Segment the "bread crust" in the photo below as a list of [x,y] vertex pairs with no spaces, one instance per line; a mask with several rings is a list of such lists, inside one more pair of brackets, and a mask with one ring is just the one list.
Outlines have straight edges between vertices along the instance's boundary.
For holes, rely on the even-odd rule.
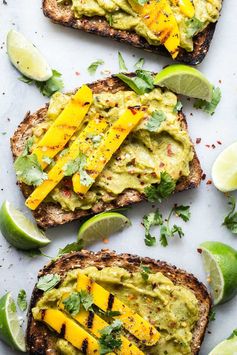
[[[164,46],[158,46],[150,45],[146,40],[146,39],[138,35],[134,32],[122,30],[118,30],[111,27],[107,21],[101,17],[84,17],[80,19],[76,19],[74,16],[70,5],[67,6],[58,4],[56,0],[43,0],[43,11],[45,16],[51,19],[54,23],[91,33],[99,35],[99,36],[111,38],[117,41],[130,44],[135,47],[143,49],[147,51],[170,57],[169,53]],[[200,64],[205,57],[209,49],[210,45],[215,29],[216,23],[210,23],[206,28],[206,29],[194,37],[194,49],[192,52],[188,52],[184,49],[180,47],[179,53],[176,59],[177,61],[192,65]]]
[[[62,280],[66,275],[68,271],[77,268],[85,268],[88,266],[94,266],[101,270],[103,267],[118,266],[124,268],[130,272],[138,272],[141,264],[150,268],[154,272],[161,272],[170,279],[177,285],[181,285],[190,289],[195,295],[198,301],[199,307],[200,317],[194,329],[191,347],[192,351],[192,355],[198,354],[208,323],[209,314],[211,307],[211,300],[209,295],[205,286],[192,275],[183,270],[159,260],[158,261],[145,257],[140,257],[135,255],[125,254],[117,254],[114,252],[106,249],[96,253],[90,251],[84,250],[80,252],[74,252],[63,256],[57,260],[49,263],[38,273],[38,278],[44,275],[58,273]],[[34,320],[32,314],[31,310],[43,294],[43,292],[35,287],[32,294],[28,318],[27,333],[26,338],[28,350],[30,354],[35,355],[57,354],[55,347],[55,343],[57,339],[49,329],[42,323]]]
[[[54,226],[59,225],[97,213],[130,205],[145,200],[145,196],[141,194],[137,191],[132,189],[128,189],[119,195],[117,199],[109,203],[104,203],[100,202],[95,204],[90,210],[86,210],[64,211],[59,204],[54,203],[42,202],[38,208],[33,213],[37,223],[41,228],[46,229]],[[18,127],[11,139],[11,147],[14,160],[21,154],[25,146],[27,139],[32,136],[32,130],[36,125],[45,120],[47,109],[47,105],[32,114],[28,112],[23,121]],[[196,152],[194,150],[194,157],[190,165],[190,175],[187,177],[182,177],[178,182],[176,188],[176,192],[198,187],[201,181],[202,171]],[[93,93],[108,92],[116,93],[117,91],[128,90],[128,87],[121,82],[122,81],[115,77],[109,77],[109,78],[92,83],[87,85],[92,89]],[[33,188],[22,183],[18,183],[19,186],[26,199],[31,193]],[[179,118],[184,129],[187,129],[187,125],[184,114],[180,111]]]

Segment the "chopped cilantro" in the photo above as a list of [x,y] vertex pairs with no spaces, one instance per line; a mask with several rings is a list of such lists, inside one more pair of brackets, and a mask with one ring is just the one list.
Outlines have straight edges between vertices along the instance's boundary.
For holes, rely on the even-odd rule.
[[146,126],[147,130],[152,132],[156,132],[160,126],[162,122],[166,120],[166,116],[164,112],[162,111],[158,111],[156,110],[152,112],[151,116],[148,121]]
[[161,183],[152,185],[146,188],[145,189],[145,194],[149,202],[156,202],[156,201],[160,202],[165,198],[166,198],[172,194],[175,189],[176,185],[176,184],[175,180],[166,172],[161,172],[161,177],[160,182]]
[[93,303],[93,299],[91,295],[87,292],[85,291],[81,291],[79,292],[73,292],[65,299],[63,301],[64,306],[66,311],[71,314],[74,315],[78,314],[81,308],[81,306],[83,306],[85,310],[90,310]]
[[173,112],[176,113],[182,110],[183,105],[182,105],[181,101],[177,100],[177,102],[175,106],[174,107]]
[[110,12],[107,16],[107,20],[108,20],[110,26],[114,25],[113,24],[113,16]]
[[189,221],[191,215],[190,210],[190,206],[186,206],[182,205],[178,206],[179,205],[175,205],[173,211],[174,209],[174,213],[181,218],[186,222]]
[[149,275],[151,272],[150,268],[146,266],[142,265],[140,265],[141,273],[141,275],[144,281],[147,281],[149,277]]
[[97,135],[93,134],[89,134],[87,137],[90,139],[95,147],[98,146],[102,139],[102,135],[100,134]]
[[101,335],[99,339],[100,349],[100,354],[102,355],[107,354],[114,351],[114,350],[118,350],[121,348],[122,342],[120,335],[122,328],[122,322],[119,320],[115,320],[112,324],[104,328],[100,331]]
[[216,317],[215,319],[216,316],[216,313],[214,309],[212,307],[209,314],[209,321],[215,321]]
[[91,75],[95,74],[97,70],[100,65],[104,64],[104,61],[100,59],[96,61],[90,64],[90,65],[87,69],[90,75]]
[[61,279],[59,275],[57,274],[48,274],[39,278],[38,282],[36,286],[39,289],[43,291],[48,291],[52,289],[59,283]]
[[38,186],[39,185],[45,180],[49,177],[48,176],[42,169],[35,154],[31,154],[33,155],[22,155],[17,158],[14,164],[14,166],[16,173],[18,179],[28,185]]
[[236,206],[236,202],[234,197],[232,196],[229,197],[229,201],[228,203],[231,207],[231,209],[227,216],[224,219],[223,225],[225,225],[233,234],[237,234],[237,211],[235,210]]
[[192,38],[193,36],[199,32],[199,31],[203,26],[203,22],[202,22],[195,17],[192,18],[187,20],[186,23],[187,27],[186,29],[186,33],[188,38]]
[[219,103],[221,99],[221,91],[219,87],[215,88],[214,86],[213,89],[213,90],[211,102],[208,102],[204,100],[198,99],[195,101],[194,106],[194,107],[198,109],[202,109],[202,110],[210,115],[213,115],[215,112],[216,108]]
[[58,253],[57,257],[59,257],[65,254],[75,251],[80,251],[83,247],[82,241],[80,240],[79,242],[75,242],[68,244],[63,248],[60,248]]
[[154,212],[152,212],[148,214],[143,217],[143,225],[145,229],[145,244],[148,246],[154,246],[156,243],[156,237],[151,235],[150,231],[151,227],[159,225],[163,224],[162,223],[162,215],[161,215],[159,210],[158,209]]
[[237,329],[234,329],[232,333],[231,334],[227,339],[231,339],[237,336]]
[[27,308],[26,292],[24,289],[21,289],[18,294],[17,301],[18,306],[21,311],[24,312]]
[[135,64],[136,65],[134,65],[136,69],[142,69],[144,65],[145,61],[145,59],[144,58],[140,58]]
[[126,72],[128,70],[125,63],[124,59],[121,53],[119,51],[118,53],[119,69],[120,72]]
[[131,77],[124,74],[120,74],[114,75],[117,77],[125,83],[133,90],[139,95],[149,92],[154,89],[154,80],[153,76],[151,72],[144,70],[140,69],[135,71],[136,75],[135,77]]
[[94,181],[94,179],[90,177],[90,175],[86,172],[85,167],[87,160],[86,156],[83,153],[79,152],[79,156],[75,160],[71,160],[65,164],[64,168],[63,166],[64,174],[66,176],[70,176],[77,172],[81,173],[80,174],[80,181],[82,185],[87,186],[91,185]]

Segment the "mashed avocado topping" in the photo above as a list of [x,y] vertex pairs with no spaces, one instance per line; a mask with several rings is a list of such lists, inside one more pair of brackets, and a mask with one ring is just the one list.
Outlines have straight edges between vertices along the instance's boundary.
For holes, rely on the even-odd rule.
[[[139,35],[143,37],[152,45],[160,45],[160,41],[156,34],[151,31],[145,24],[136,12],[132,9],[132,2],[137,2],[134,0],[72,0],[72,9],[76,17],[80,18],[84,16],[91,17],[96,16],[105,17],[111,26],[116,29],[123,30],[134,31]],[[209,23],[218,21],[221,7],[221,0],[192,0],[195,12],[194,16],[190,19],[180,10],[179,1],[169,0],[170,5],[179,27],[180,34],[181,46],[188,51],[193,51],[193,36],[205,29]],[[58,0],[59,4],[63,2],[62,0]]]
[[[178,114],[175,110],[177,99],[176,95],[167,90],[157,88],[152,91],[143,95],[138,95],[132,91],[120,91],[113,93],[104,92],[93,95],[93,102],[85,119],[84,124],[97,115],[107,120],[109,126],[124,112],[127,107],[142,106],[145,110],[145,117],[130,134],[103,170],[87,193],[82,197],[73,192],[71,177],[65,177],[59,185],[48,195],[47,200],[59,203],[64,210],[89,209],[96,203],[104,203],[112,201],[125,190],[134,189],[141,193],[152,184],[160,183],[160,172],[165,171],[176,181],[182,176],[189,176],[189,164],[193,157],[192,144],[186,130],[182,128]],[[70,97],[69,95],[57,93],[51,99],[48,111],[48,119],[35,127],[33,131],[35,145],[39,141],[46,131],[64,108]],[[87,137],[95,147],[99,144],[104,134]]]
[[[32,311],[35,319],[39,318],[39,314],[41,310],[51,308],[57,308],[57,304],[63,294],[72,292],[76,290],[77,273],[84,273],[117,297],[128,306],[157,328],[161,335],[160,339],[156,345],[151,347],[147,347],[140,343],[134,338],[130,338],[146,354],[162,355],[166,354],[171,355],[191,354],[191,350],[190,346],[192,339],[192,332],[199,317],[198,301],[191,290],[181,285],[176,285],[168,278],[161,273],[152,273],[148,274],[148,278],[144,279],[141,272],[130,273],[123,268],[117,267],[106,267],[100,270],[92,266],[82,270],[78,269],[69,272],[64,280],[58,288],[45,292]],[[59,339],[57,343],[57,348],[62,354],[69,355],[79,354],[81,353],[65,340]],[[129,336],[125,332],[124,336]]]

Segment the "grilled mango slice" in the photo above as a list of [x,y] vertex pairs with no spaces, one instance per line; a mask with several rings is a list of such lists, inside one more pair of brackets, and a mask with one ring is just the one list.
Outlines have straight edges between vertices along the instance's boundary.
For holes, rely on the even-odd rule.
[[172,3],[177,6],[179,6],[181,12],[186,16],[190,18],[194,17],[195,13],[195,9],[191,1],[189,0],[172,0]]
[[128,0],[133,10],[139,15],[150,30],[158,37],[160,42],[165,46],[172,56],[173,60],[177,57],[179,49],[180,43],[180,33],[176,19],[171,8],[168,0],[151,0],[143,5],[139,5],[138,3],[133,0]]
[[88,125],[86,127],[79,135],[70,147],[68,153],[59,159],[49,172],[48,175],[48,179],[43,181],[43,183],[36,188],[26,201],[26,206],[33,210],[35,210],[38,206],[55,186],[63,179],[64,175],[64,167],[69,161],[77,158],[80,151],[85,154],[90,154],[93,149],[93,145],[88,138],[91,134],[98,135],[104,132],[108,125],[106,120],[102,118],[98,118],[97,115],[93,120],[89,121]]
[[36,155],[40,164],[43,169],[48,165],[44,160],[44,157],[52,158],[59,152],[60,152],[75,132],[80,126],[85,116],[89,109],[92,102],[93,95],[91,89],[87,85],[83,85],[71,99],[64,109],[58,117],[53,123],[43,137],[38,143],[36,147],[31,153]]
[[[93,154],[88,158],[86,166],[86,171],[94,181],[102,171],[112,156],[117,150],[131,131],[139,122],[144,116],[143,112],[138,110],[134,108],[128,108],[111,127],[108,131],[105,137]],[[73,177],[73,187],[75,192],[81,194],[85,194],[90,188],[92,184],[86,186],[81,183],[80,178],[80,174],[76,173]]]
[[124,304],[117,298],[106,290],[101,286],[83,274],[79,274],[77,282],[77,290],[80,291],[84,290],[90,293],[93,297],[93,301],[95,305],[104,311],[112,310],[113,311],[118,311],[122,314],[114,318],[121,320],[123,323],[124,328],[145,344],[149,346],[155,345],[159,341],[160,335],[156,328],[127,306]]
[[[94,312],[88,311],[81,309],[79,313],[78,314],[73,316],[73,318],[85,328],[89,330],[92,334],[99,338],[101,337],[101,335],[100,331],[104,328],[110,325],[106,322],[96,314]],[[122,344],[120,349],[115,351],[117,353],[115,354],[124,355],[122,354],[131,355],[144,355],[144,353],[127,339],[123,336],[121,336],[121,338]],[[59,307],[60,309],[64,310],[64,305],[60,302]]]
[[41,311],[37,317],[37,320],[41,320],[57,332],[63,338],[70,342],[73,346],[82,351],[83,354],[91,355],[95,355],[100,354],[99,344],[98,344],[97,340],[88,333],[74,321],[66,316],[64,313],[59,310],[55,309],[46,309]]

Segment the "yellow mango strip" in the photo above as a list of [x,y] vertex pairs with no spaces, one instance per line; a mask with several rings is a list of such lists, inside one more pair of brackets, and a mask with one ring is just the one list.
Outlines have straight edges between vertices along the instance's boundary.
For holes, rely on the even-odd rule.
[[104,132],[107,126],[107,121],[102,118],[95,117],[93,120],[89,121],[88,125],[82,131],[79,135],[71,145],[67,154],[58,159],[56,163],[48,173],[48,179],[43,181],[42,184],[37,187],[28,198],[26,201],[26,206],[33,210],[35,210],[44,199],[63,178],[64,176],[64,167],[69,161],[74,160],[78,157],[80,151],[85,154],[90,154],[93,149],[93,145],[89,138],[87,137],[91,135],[89,134],[98,135]]
[[179,6],[181,12],[186,16],[190,18],[194,17],[195,13],[195,9],[191,1],[189,0],[172,0],[172,3],[177,6]]
[[[143,117],[144,113],[134,108],[131,108],[126,110],[110,128],[98,147],[90,157],[88,158],[85,169],[86,171],[94,181],[102,171],[115,152],[116,152],[132,129],[136,126]],[[76,173],[73,177],[73,187],[75,192],[81,194],[85,194],[90,188],[92,184],[86,186],[81,183],[80,178],[80,174]]]
[[82,290],[86,291],[92,295],[94,304],[98,307],[104,311],[117,311],[122,314],[114,318],[121,320],[124,328],[130,332],[134,336],[145,344],[149,346],[155,345],[159,341],[160,335],[156,328],[136,313],[130,308],[123,303],[116,297],[84,274],[79,274],[77,281],[77,290],[82,292]]
[[57,332],[61,337],[65,339],[82,352],[83,354],[92,355],[100,354],[99,345],[96,339],[93,337],[75,322],[71,319],[67,317],[64,313],[58,310],[54,309],[47,309],[45,310],[41,310],[39,317],[37,315],[37,320],[41,320]]
[[58,153],[61,151],[72,136],[80,126],[83,120],[91,105],[93,96],[91,89],[87,85],[83,85],[70,100],[64,109],[58,117],[53,123],[34,149],[32,153],[36,155],[40,164],[43,169],[48,165],[44,160],[44,157],[51,159]]
[[[85,328],[89,330],[92,334],[99,338],[101,337],[101,335],[100,331],[106,327],[110,325],[106,322],[95,313],[91,311],[88,311],[81,309],[79,313],[76,315],[72,315],[73,318]],[[121,342],[122,340],[121,348],[117,350],[115,350],[115,353],[121,355],[125,354],[128,355],[144,355],[144,353],[126,338],[123,336],[121,336]],[[59,307],[60,309],[64,310],[64,305],[60,302]]]
[[149,29],[158,37],[160,42],[165,46],[172,56],[172,58],[176,58],[178,54],[180,43],[180,33],[177,21],[172,10],[168,0],[151,0],[143,5],[143,6],[138,4],[133,0],[129,0],[129,2],[135,12],[137,12]]

